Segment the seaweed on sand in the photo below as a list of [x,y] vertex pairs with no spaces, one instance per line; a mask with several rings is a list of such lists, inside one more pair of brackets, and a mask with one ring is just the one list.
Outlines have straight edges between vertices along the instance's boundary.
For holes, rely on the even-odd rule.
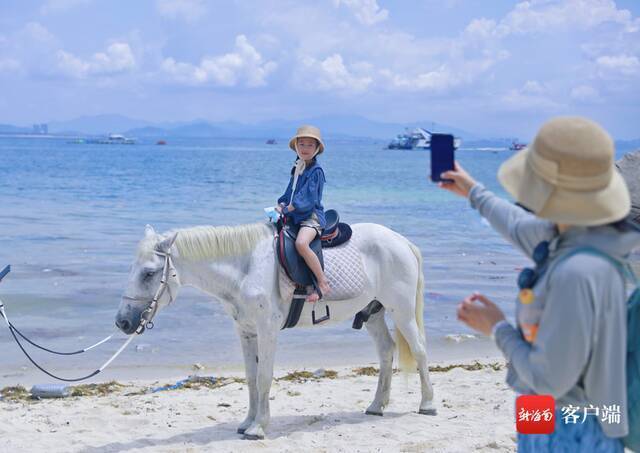
[[30,392],[24,387],[19,385],[17,386],[11,386],[5,387],[0,390],[0,395],[4,400],[11,401],[22,401],[30,399]]
[[86,384],[73,386],[71,390],[71,396],[105,396],[115,392],[127,386],[116,381],[111,381],[106,383]]

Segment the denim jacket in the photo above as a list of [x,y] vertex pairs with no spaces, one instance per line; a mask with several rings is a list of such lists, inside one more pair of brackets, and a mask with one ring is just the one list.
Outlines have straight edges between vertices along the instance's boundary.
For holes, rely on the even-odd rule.
[[[322,203],[322,196],[325,179],[324,172],[315,158],[310,165],[299,175],[294,195],[291,204],[294,206],[295,210],[286,213],[287,220],[296,225],[309,218],[314,212],[317,216],[320,225],[323,229],[326,225],[324,210]],[[292,171],[290,181],[284,193],[278,200],[278,204],[288,205],[291,198],[292,188],[294,176]]]

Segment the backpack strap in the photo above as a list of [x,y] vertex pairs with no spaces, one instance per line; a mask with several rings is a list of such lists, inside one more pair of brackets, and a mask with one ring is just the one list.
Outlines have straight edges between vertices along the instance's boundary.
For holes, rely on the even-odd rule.
[[620,273],[625,281],[630,282],[635,287],[640,287],[640,280],[627,260],[622,261],[601,250],[594,247],[586,246],[580,246],[572,249],[554,260],[549,269],[549,270],[569,258],[580,253],[586,253],[604,258],[614,265]]

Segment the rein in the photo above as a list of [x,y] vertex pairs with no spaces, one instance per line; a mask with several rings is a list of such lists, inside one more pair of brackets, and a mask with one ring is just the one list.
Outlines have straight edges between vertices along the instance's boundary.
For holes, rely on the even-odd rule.
[[[127,340],[100,368],[85,376],[77,378],[65,378],[57,376],[46,370],[35,361],[25,349],[18,337],[19,336],[32,345],[47,352],[58,355],[74,355],[86,352],[104,343],[112,338],[116,332],[113,333],[102,340],[89,347],[80,350],[69,352],[61,352],[46,348],[32,341],[19,331],[9,320],[4,308],[4,303],[0,299],[0,315],[5,321],[14,339],[22,351],[25,355],[35,367],[52,378],[67,382],[76,382],[88,379],[95,376],[104,370],[129,344],[135,338],[132,333]],[[144,301],[149,303],[146,309],[142,312],[140,322],[134,333],[138,335],[142,334],[146,329],[152,329],[154,325],[152,321],[158,310],[158,301],[167,289],[170,297],[169,305],[173,302],[174,298],[168,283],[168,279],[170,272],[172,278],[176,278],[179,281],[175,267],[170,252],[166,252],[154,251],[158,255],[164,257],[164,264],[162,274],[161,283],[153,298],[149,301],[146,299],[124,295],[122,298],[137,301]],[[6,266],[4,270],[0,272],[0,280],[10,272],[10,266]],[[169,247],[169,251],[175,240],[175,235]]]
[[[74,355],[86,352],[104,343],[112,338],[115,332],[91,346],[80,350],[69,352],[65,352],[55,351],[44,347],[34,342],[27,337],[14,326],[8,318],[4,307],[4,303],[0,299],[0,315],[4,320],[8,327],[14,339],[22,351],[32,364],[41,371],[51,377],[66,382],[76,382],[88,379],[98,374],[103,370],[126,348],[133,338],[132,335],[116,352],[112,357],[103,364],[100,368],[85,376],[77,378],[65,378],[57,376],[46,370],[35,361],[24,348],[18,337],[19,336],[32,345],[47,352],[58,355]],[[4,275],[9,272],[10,268],[8,265],[5,269]]]

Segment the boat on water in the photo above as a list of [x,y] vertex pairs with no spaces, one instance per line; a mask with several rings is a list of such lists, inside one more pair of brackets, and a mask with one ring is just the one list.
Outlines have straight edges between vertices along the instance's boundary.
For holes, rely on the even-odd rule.
[[[431,137],[432,133],[426,129],[418,127],[410,131],[406,130],[404,134],[399,134],[388,144],[387,149],[398,149],[402,150],[421,149],[430,149]],[[461,144],[461,139],[457,137],[454,137],[454,148],[459,148]]]
[[514,140],[511,145],[510,144],[509,150],[516,151],[522,150],[522,149],[526,148],[527,144],[518,142],[517,140]]
[[413,149],[413,143],[411,137],[407,135],[403,134],[399,134],[388,144],[387,149]]
[[278,143],[277,142],[275,139],[268,139],[266,142],[266,144],[270,145],[274,145]]
[[164,140],[158,140],[156,143],[156,145],[165,145],[168,143]]
[[89,139],[85,141],[86,143],[95,144],[123,145],[127,145],[136,144],[136,138],[128,138],[120,134],[110,134],[109,136],[102,138]]

